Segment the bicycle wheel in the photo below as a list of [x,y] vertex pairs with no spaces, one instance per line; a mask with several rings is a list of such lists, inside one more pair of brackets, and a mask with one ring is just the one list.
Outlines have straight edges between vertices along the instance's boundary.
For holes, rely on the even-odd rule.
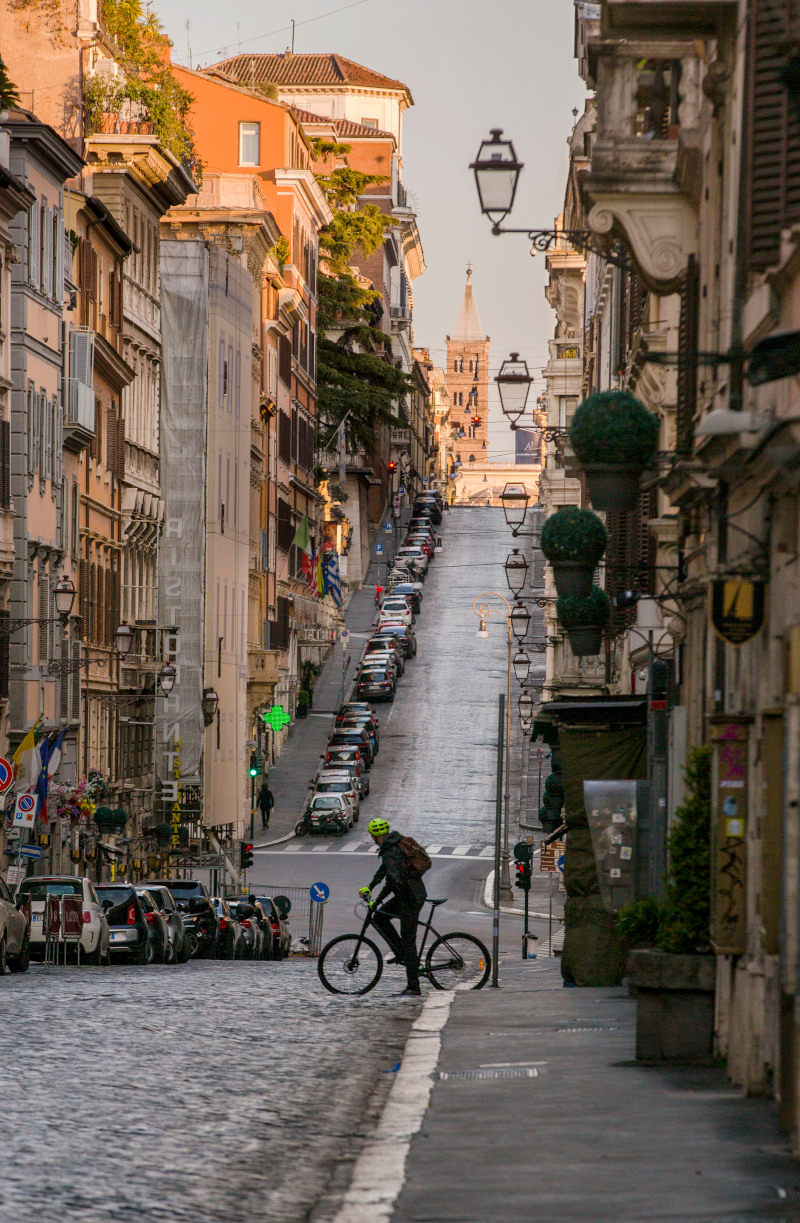
[[363,995],[376,985],[382,974],[383,960],[379,948],[368,939],[351,934],[336,937],[323,948],[318,960],[318,974],[324,986],[332,993],[350,995]]
[[455,989],[460,990],[481,988],[489,978],[491,959],[487,948],[474,936],[459,931],[436,938],[426,957],[426,972],[434,987],[441,990]]

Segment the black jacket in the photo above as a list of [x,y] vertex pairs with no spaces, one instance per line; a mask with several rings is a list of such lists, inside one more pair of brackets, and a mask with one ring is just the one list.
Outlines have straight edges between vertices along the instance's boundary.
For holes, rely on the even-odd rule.
[[427,894],[421,877],[409,870],[407,857],[399,847],[402,833],[391,831],[384,839],[379,848],[381,864],[370,884],[371,890],[383,881],[384,886],[376,903],[381,901],[388,894],[393,894],[401,901],[413,902],[420,905],[425,901]]

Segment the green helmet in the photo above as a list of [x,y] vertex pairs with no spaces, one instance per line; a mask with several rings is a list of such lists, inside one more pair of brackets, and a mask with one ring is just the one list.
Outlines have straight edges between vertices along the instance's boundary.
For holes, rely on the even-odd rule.
[[368,832],[372,835],[384,835],[390,833],[390,825],[384,819],[372,819],[368,825]]

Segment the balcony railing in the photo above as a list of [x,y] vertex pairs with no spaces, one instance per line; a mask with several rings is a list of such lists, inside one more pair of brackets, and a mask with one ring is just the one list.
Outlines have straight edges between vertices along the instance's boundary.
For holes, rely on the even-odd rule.
[[390,433],[391,444],[400,445],[409,444],[411,439],[411,433],[409,428],[398,428],[392,427]]
[[390,308],[390,315],[392,323],[397,325],[400,329],[411,324],[411,310],[409,305],[392,305]]

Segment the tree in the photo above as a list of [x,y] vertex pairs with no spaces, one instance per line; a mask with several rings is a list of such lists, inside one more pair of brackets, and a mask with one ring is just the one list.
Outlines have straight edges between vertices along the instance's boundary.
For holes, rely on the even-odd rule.
[[[350,265],[358,251],[367,257],[380,247],[393,220],[374,205],[360,203],[367,185],[384,182],[386,177],[358,172],[345,164],[316,177],[334,215],[332,220],[320,233],[319,242],[322,267],[318,280],[318,342],[317,365],[318,413],[321,433],[319,444],[323,447],[344,417],[349,450],[375,451],[378,443],[378,430],[382,424],[403,423],[396,413],[396,402],[413,391],[414,381],[392,361],[390,338],[376,326],[378,292],[359,283]],[[316,157],[344,158],[352,147],[346,144],[318,141],[312,146]],[[341,333],[334,339],[326,334],[329,330]]]
[[1,56],[0,58],[0,111],[4,111],[20,105],[20,99],[19,94],[15,85],[10,78],[5,64]]

